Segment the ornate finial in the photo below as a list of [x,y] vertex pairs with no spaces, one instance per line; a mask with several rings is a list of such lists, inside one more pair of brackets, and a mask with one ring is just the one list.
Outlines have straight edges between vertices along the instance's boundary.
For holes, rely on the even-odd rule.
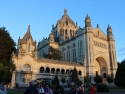
[[77,21],[76,23],[76,27],[78,25]]
[[109,25],[108,23],[108,27],[111,27]]
[[20,35],[19,38],[20,40]]
[[88,13],[87,16],[85,17],[88,17]]
[[65,7],[64,11],[64,15],[67,15],[67,9]]
[[30,24],[28,27],[28,31],[30,31]]
[[97,23],[97,28],[99,28],[99,25]]
[[52,30],[54,28],[54,24],[52,24]]

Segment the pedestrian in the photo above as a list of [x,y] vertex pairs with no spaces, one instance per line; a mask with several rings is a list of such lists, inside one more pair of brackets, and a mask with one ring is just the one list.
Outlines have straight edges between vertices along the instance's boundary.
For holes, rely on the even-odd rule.
[[76,94],[76,90],[77,92],[76,87],[74,82],[71,82],[71,87],[68,94]]
[[95,92],[95,90],[94,83],[92,83],[89,89],[89,94],[94,94]]
[[84,84],[82,82],[79,87],[77,92],[79,92],[76,94],[84,94],[85,88],[84,89]]
[[36,86],[37,84],[37,82],[33,81],[32,82],[31,80],[30,85],[26,90],[24,93],[25,94],[39,94],[39,92]]
[[61,86],[59,85],[59,81],[57,81],[56,84],[56,90],[53,90],[55,94],[61,94]]
[[40,88],[42,88],[40,83],[37,83],[37,88],[39,92],[39,94],[43,93],[42,92],[42,89]]
[[5,85],[1,82],[0,87],[0,94],[7,94],[7,90]]
[[52,89],[51,91],[50,86],[51,85],[47,84],[46,83],[45,94],[53,94]]

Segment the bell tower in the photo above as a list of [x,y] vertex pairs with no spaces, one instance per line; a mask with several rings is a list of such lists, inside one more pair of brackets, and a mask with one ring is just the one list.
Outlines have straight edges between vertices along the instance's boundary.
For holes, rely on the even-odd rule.
[[117,68],[117,64],[116,53],[115,42],[114,37],[112,32],[112,28],[108,25],[107,30],[107,38],[108,42],[109,56],[110,60],[111,72],[111,76],[115,77],[116,72]]
[[92,30],[91,21],[90,17],[87,15],[85,19],[85,46],[86,44],[85,49],[86,53],[85,51],[86,63],[86,75],[92,78],[93,80],[94,76],[94,54],[93,50],[94,52],[93,47],[93,34]]
[[21,57],[21,56],[29,54],[30,55],[35,58],[37,58],[37,52],[36,45],[36,41],[33,41],[33,39],[30,32],[30,25],[29,25],[26,33],[22,39],[21,40],[19,36],[18,43],[18,56]]

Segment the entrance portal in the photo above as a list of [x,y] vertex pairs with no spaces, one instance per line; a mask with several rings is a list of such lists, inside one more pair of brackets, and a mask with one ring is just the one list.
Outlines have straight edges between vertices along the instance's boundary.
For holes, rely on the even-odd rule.
[[106,61],[101,57],[99,57],[95,59],[95,75],[99,75],[103,77],[106,77],[107,71],[107,66]]

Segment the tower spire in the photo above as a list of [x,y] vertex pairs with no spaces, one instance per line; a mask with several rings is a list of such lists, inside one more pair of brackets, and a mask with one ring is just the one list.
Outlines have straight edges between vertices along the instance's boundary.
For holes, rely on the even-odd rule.
[[67,9],[65,7],[64,11],[64,15],[67,15]]
[[27,31],[30,32],[30,26],[29,24],[28,29]]
[[88,13],[85,19],[85,27],[91,27],[91,20],[89,16],[88,17]]

